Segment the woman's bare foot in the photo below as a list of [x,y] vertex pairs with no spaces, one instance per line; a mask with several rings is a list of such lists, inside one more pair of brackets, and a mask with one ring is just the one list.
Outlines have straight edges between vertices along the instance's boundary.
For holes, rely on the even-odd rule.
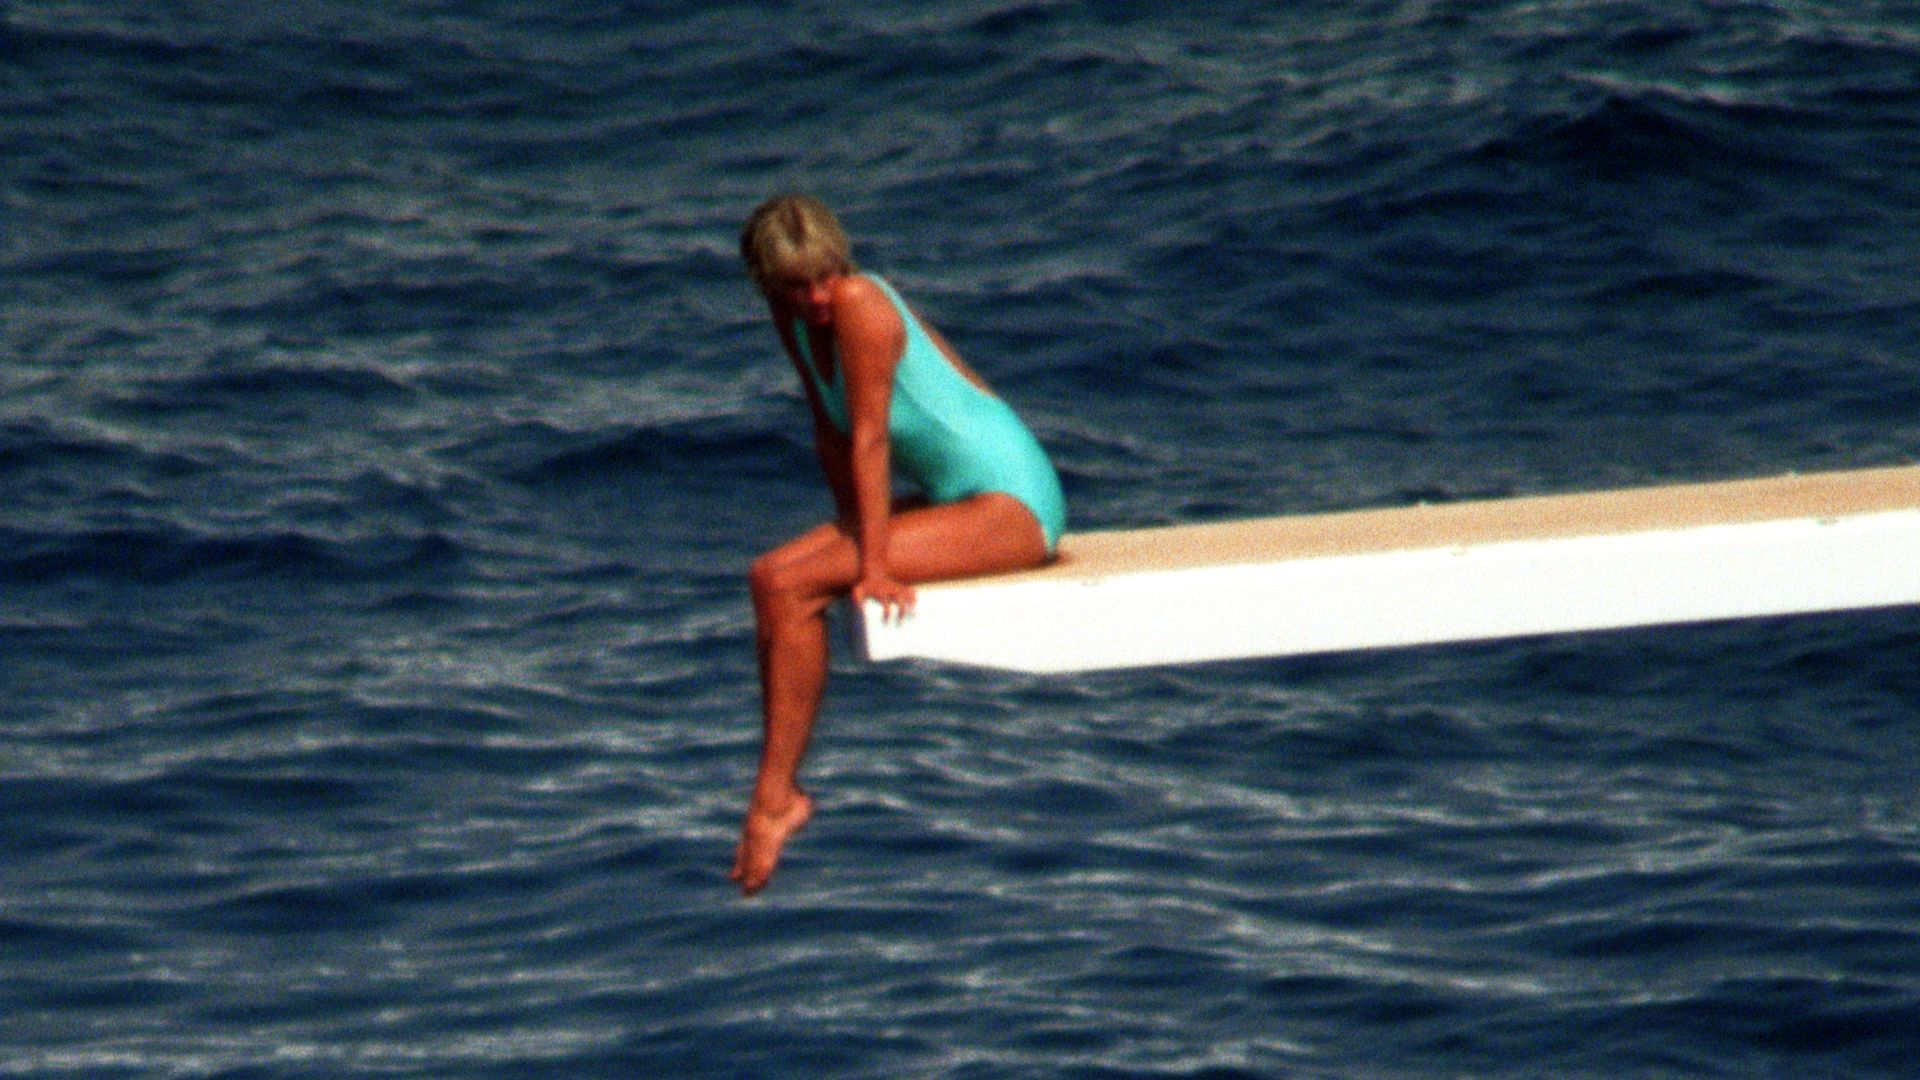
[[813,810],[813,800],[797,787],[784,807],[764,809],[757,805],[749,807],[734,865],[728,877],[740,884],[743,895],[752,896],[765,886],[773,875],[785,843],[810,820]]

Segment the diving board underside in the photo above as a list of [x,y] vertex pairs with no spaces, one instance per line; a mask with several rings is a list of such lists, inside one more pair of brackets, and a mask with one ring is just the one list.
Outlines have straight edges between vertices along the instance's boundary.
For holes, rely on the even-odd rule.
[[1039,570],[919,586],[915,612],[890,623],[869,603],[856,621],[868,659],[918,658],[1021,671],[1061,672],[1305,654],[1920,603],[1920,466],[1068,535],[1055,562]]

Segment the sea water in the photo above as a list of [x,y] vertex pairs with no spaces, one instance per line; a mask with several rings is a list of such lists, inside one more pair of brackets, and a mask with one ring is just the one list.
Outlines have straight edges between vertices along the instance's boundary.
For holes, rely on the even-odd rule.
[[1077,529],[1907,464],[1920,453],[1920,10],[1894,0],[1388,0],[1175,4],[976,0],[885,4],[14,0],[0,4],[0,1075],[44,1077],[1834,1077],[1911,1075],[1920,1044],[1920,615],[1905,610],[1048,678],[839,657],[805,778],[821,807],[764,895],[744,902],[725,878],[760,738],[746,563],[829,513],[798,388],[734,255],[739,222],[767,194],[802,187],[841,210],[863,263],[899,284],[1030,423],[1060,465]]

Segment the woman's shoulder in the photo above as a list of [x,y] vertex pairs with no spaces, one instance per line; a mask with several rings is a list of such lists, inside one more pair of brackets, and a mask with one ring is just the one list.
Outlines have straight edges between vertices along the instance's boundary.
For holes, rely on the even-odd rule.
[[862,321],[874,321],[884,324],[899,323],[899,314],[891,288],[876,276],[866,273],[854,273],[842,276],[834,283],[831,302],[837,319],[852,319]]
[[836,338],[851,368],[861,368],[863,358],[898,359],[906,338],[906,324],[887,290],[878,280],[867,274],[849,274],[834,283],[832,300]]
[[837,307],[843,300],[850,303],[869,304],[879,302],[891,307],[889,295],[890,289],[877,275],[865,272],[844,274],[834,283],[833,301]]

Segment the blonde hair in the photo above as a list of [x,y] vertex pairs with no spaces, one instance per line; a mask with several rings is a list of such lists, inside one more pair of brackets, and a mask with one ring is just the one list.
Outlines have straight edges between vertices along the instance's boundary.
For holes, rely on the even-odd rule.
[[829,273],[851,273],[855,271],[846,234],[829,208],[814,196],[791,192],[765,201],[751,213],[741,233],[740,250],[748,272],[763,292],[782,279],[809,281]]

